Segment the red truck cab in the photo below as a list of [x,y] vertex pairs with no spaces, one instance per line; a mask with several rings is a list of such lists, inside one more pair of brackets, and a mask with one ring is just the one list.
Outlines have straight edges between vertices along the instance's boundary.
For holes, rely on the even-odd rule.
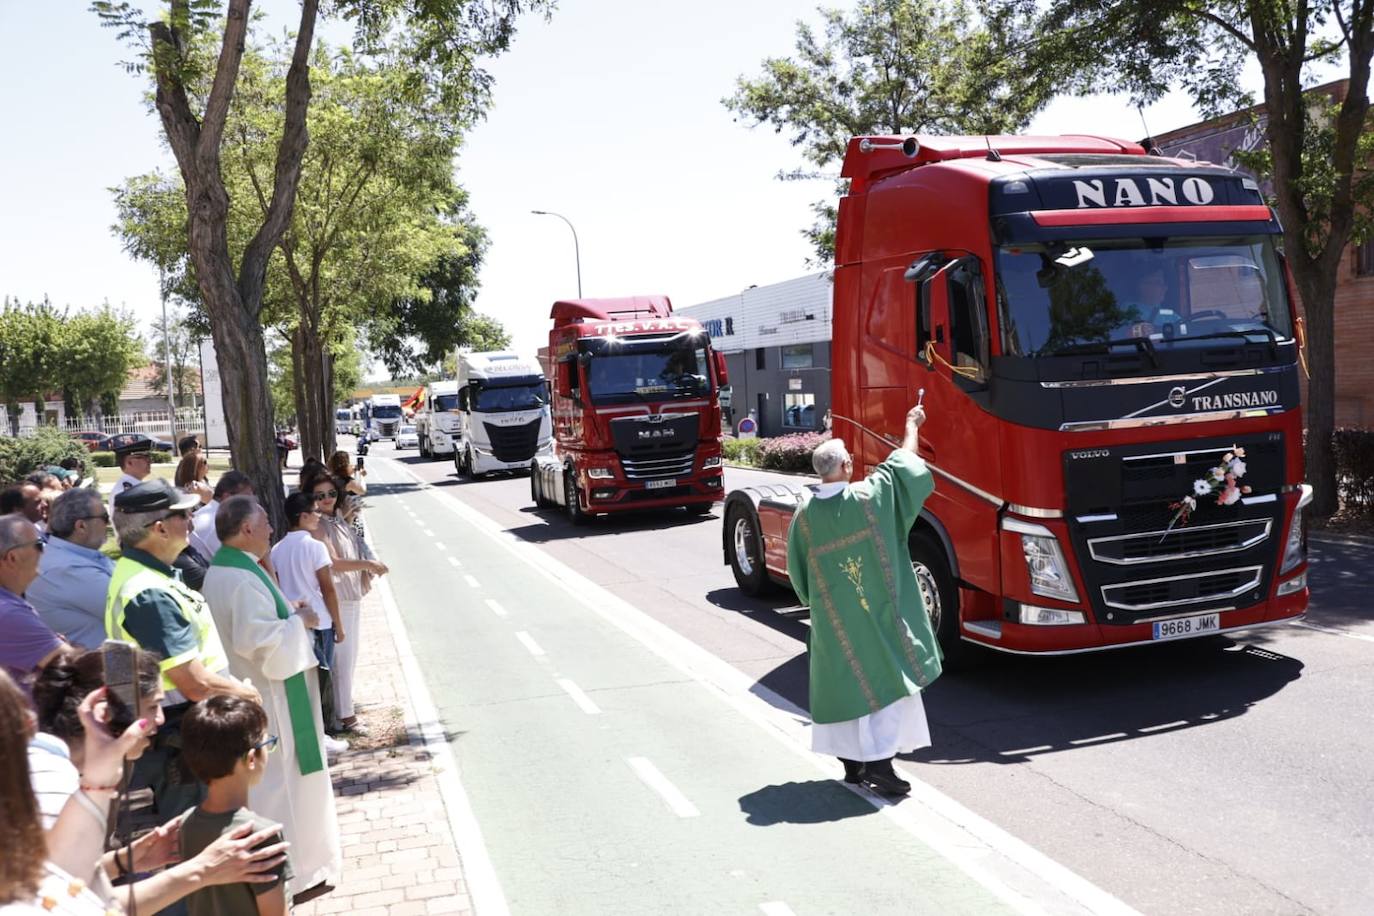
[[[842,173],[851,183],[837,222],[833,344],[833,429],[850,447],[860,476],[883,459],[898,441],[906,411],[923,396],[929,419],[921,431],[919,450],[937,483],[908,539],[912,561],[942,644],[951,651],[963,640],[1014,653],[1054,654],[1095,650],[1284,622],[1303,615],[1307,604],[1302,431],[1296,324],[1281,249],[1281,227],[1251,178],[1230,169],[1149,155],[1138,144],[1098,137],[870,137],[851,140]],[[787,581],[786,535],[799,493],[791,487],[733,491],[725,506],[724,554],[742,588],[753,593]]]
[[549,347],[540,353],[551,381],[555,456],[536,459],[532,469],[532,496],[538,506],[563,506],[572,522],[582,524],[590,515],[678,506],[703,515],[724,496],[721,458],[719,388],[728,383],[723,357],[712,349],[709,336],[696,320],[674,316],[667,296],[642,296],[625,298],[564,300],[553,304]]

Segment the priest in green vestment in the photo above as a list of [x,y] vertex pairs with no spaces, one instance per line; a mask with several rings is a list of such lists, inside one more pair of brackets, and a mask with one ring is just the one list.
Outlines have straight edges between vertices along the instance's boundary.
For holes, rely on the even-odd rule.
[[809,663],[813,750],[841,758],[847,783],[866,784],[888,794],[906,794],[911,787],[892,770],[892,757],[931,744],[920,692],[941,673],[941,656],[909,559],[907,539],[924,501],[935,488],[930,472],[916,453],[918,430],[926,415],[919,405],[907,414],[904,441],[864,480],[850,485],[854,464],[841,439],[830,439],[815,450],[812,463],[822,482],[794,515],[788,538],[788,570],[796,595],[812,609]]
[[203,590],[226,651],[231,673],[259,688],[271,735],[277,736],[280,745],[261,781],[249,791],[249,807],[258,815],[282,823],[293,874],[286,891],[300,903],[337,885],[342,870],[341,847],[334,797],[326,755],[311,623],[315,612],[292,606],[259,562],[270,550],[272,529],[267,514],[252,496],[242,495],[224,500],[216,514],[216,530],[222,544],[207,572]]

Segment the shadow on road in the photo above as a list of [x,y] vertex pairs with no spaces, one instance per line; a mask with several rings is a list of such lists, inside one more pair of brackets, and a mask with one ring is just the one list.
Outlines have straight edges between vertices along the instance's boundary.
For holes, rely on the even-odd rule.
[[531,504],[525,511],[543,521],[509,529],[509,533],[526,541],[541,543],[644,531],[658,531],[719,522],[716,515],[696,515],[680,509],[661,509],[619,513],[595,517],[582,526],[574,526],[559,509],[537,509]]
[[1310,568],[1309,577],[1312,599],[1309,609],[1309,619],[1315,623],[1338,628],[1374,621],[1374,607],[1368,600],[1368,569],[1374,561],[1374,546],[1320,542],[1310,542],[1309,552]]
[[875,814],[879,810],[835,780],[816,780],[805,782],[792,782],[767,786],[739,798],[739,805],[749,824],[757,826],[773,826],[779,824],[816,824]]

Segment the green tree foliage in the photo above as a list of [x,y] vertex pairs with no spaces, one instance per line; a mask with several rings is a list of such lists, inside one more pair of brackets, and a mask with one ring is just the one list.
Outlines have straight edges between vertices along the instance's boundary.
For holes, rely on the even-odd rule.
[[[735,92],[722,103],[753,126],[768,125],[798,147],[808,167],[778,175],[784,180],[837,176],[850,137],[915,133],[996,134],[1020,130],[1056,92],[1061,67],[1027,68],[1015,50],[1028,28],[1030,7],[1013,3],[979,16],[965,0],[863,0],[851,11],[822,9],[823,34],[799,22],[794,55],[764,60],[761,76],[738,79]],[[830,198],[812,205],[817,221],[803,232],[813,246],[816,264],[827,264],[833,259],[835,203]]]
[[82,462],[82,477],[94,475],[94,463],[86,447],[63,431],[50,427],[39,427],[33,435],[0,437],[0,486],[17,482],[32,471],[52,465],[59,465],[64,458],[73,457]]
[[[238,464],[250,477],[274,519],[281,520],[282,492],[275,454],[263,318],[269,261],[292,224],[308,141],[307,116],[311,106],[313,33],[320,13],[320,0],[303,0],[281,87],[279,140],[273,148],[260,199],[267,202],[265,212],[242,233],[231,232],[231,208],[258,205],[226,181],[228,120],[238,88],[252,20],[252,0],[228,0],[224,8],[207,0],[168,0],[149,14],[139,2],[96,0],[91,9],[136,51],[129,69],[150,74],[154,88],[152,100],[185,188],[187,252],[220,361],[228,431]],[[457,114],[471,123],[489,102],[491,81],[478,62],[508,48],[520,14],[550,9],[548,0],[335,0],[325,10],[354,24],[356,51],[375,61],[394,59],[407,65],[405,104],[438,120]]]
[[12,432],[17,434],[21,403],[33,401],[41,417],[49,394],[61,392],[69,415],[93,414],[104,401],[107,408],[126,384],[129,371],[143,360],[142,347],[131,315],[115,312],[107,305],[97,310],[72,312],[57,309],[48,301],[24,304],[7,298],[0,307],[0,397],[7,407]]
[[[1307,406],[1306,471],[1315,488],[1314,513],[1325,516],[1337,510],[1338,494],[1332,439],[1335,411],[1335,293],[1341,262],[1350,242],[1368,237],[1374,205],[1374,138],[1368,95],[1374,41],[1374,0],[1337,0],[1327,3],[1246,0],[1053,0],[1043,12],[1025,61],[1033,69],[1046,61],[1077,73],[1071,85],[1079,91],[1125,92],[1140,102],[1151,101],[1176,85],[1188,89],[1204,113],[1211,116],[1251,101],[1240,89],[1240,68],[1250,61],[1258,65],[1263,81],[1265,149],[1244,161],[1272,179],[1274,204],[1284,225],[1287,262],[1302,300],[1308,327],[1310,378]],[[1316,67],[1341,65],[1349,84],[1343,99],[1308,91],[1317,78]],[[1023,0],[1011,0],[1002,9],[1023,9]]]

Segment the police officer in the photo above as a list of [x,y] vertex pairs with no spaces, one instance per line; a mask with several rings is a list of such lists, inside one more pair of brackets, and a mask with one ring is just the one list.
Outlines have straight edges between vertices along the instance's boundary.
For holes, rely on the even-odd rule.
[[196,805],[201,797],[201,788],[180,761],[179,721],[192,703],[219,693],[260,701],[258,691],[228,675],[228,661],[205,598],[182,582],[173,564],[187,545],[191,511],[200,499],[177,489],[163,479],[152,479],[130,487],[114,497],[114,524],[122,550],[108,589],[104,624],[109,638],[131,642],[161,656],[164,725],[159,728],[151,748],[136,764],[136,774],[153,789],[156,811],[164,820]]
[[136,486],[148,477],[151,471],[151,454],[146,441],[131,441],[118,446],[113,449],[117,465],[123,473],[114,485],[108,508],[112,520],[115,514],[115,497],[129,489]]

